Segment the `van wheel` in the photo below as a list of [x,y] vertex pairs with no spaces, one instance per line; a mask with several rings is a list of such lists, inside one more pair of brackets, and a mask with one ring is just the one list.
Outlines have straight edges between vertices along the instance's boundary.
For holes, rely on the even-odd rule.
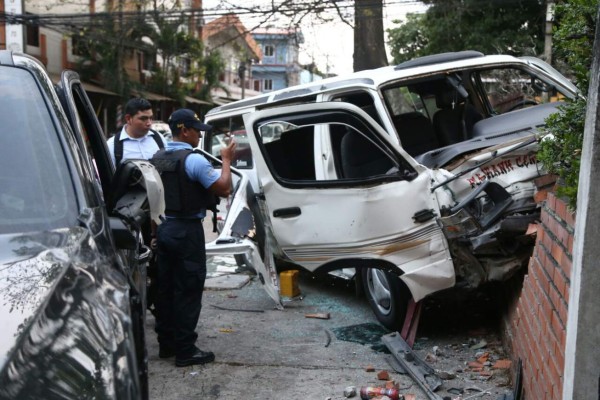
[[383,326],[392,331],[400,331],[403,325],[410,297],[410,293],[406,285],[397,275],[377,269],[371,268],[362,268],[362,277],[365,294],[368,300],[370,305],[378,320]]

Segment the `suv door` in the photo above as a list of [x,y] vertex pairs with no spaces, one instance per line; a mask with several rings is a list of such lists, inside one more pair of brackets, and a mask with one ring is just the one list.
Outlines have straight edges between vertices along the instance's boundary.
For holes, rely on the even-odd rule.
[[[416,301],[435,291],[452,286],[454,282],[454,271],[446,241],[434,218],[439,213],[435,197],[430,190],[431,177],[428,170],[418,165],[399,147],[391,143],[383,129],[363,111],[351,104],[336,102],[283,107],[243,115],[257,167],[259,182],[266,204],[265,218],[276,242],[278,256],[312,271],[335,269],[345,267],[370,267],[391,271],[400,276]],[[263,141],[261,133],[268,130],[273,123],[286,128],[275,140],[271,135]]]
[[[91,183],[88,187],[96,186],[98,190],[88,192],[88,203],[94,206],[93,211],[96,215],[94,221],[105,221],[104,205],[111,216],[109,226],[97,223],[98,234],[103,230],[112,230],[113,238],[119,248],[116,254],[121,263],[130,285],[130,306],[132,315],[133,331],[143,397],[147,398],[147,360],[145,344],[145,329],[146,267],[151,253],[149,248],[140,241],[140,229],[141,221],[148,217],[142,203],[148,198],[153,214],[158,214],[154,203],[158,200],[150,198],[158,192],[162,195],[162,185],[150,188],[154,180],[158,179],[148,161],[138,160],[123,164],[116,172],[109,154],[105,136],[95,115],[94,109],[81,84],[78,74],[72,71],[63,71],[57,92],[60,101],[67,115],[68,121],[76,135],[77,144],[80,149],[82,168],[86,173],[86,179]],[[130,203],[124,208],[130,210],[131,214],[116,211],[123,202]],[[146,190],[131,183],[131,175],[145,186]],[[132,234],[136,235],[138,243],[131,243]],[[128,243],[121,246],[121,238]],[[90,159],[85,159],[82,155],[87,155]],[[129,227],[123,226],[123,220]]]

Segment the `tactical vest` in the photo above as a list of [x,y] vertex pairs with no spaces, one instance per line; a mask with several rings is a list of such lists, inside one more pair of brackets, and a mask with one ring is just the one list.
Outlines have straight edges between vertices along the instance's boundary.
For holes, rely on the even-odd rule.
[[164,149],[158,151],[150,161],[156,168],[160,174],[163,183],[165,195],[165,212],[167,216],[180,217],[190,217],[207,209],[213,210],[216,206],[218,198],[207,190],[198,182],[192,181],[188,176],[185,170],[185,159],[195,151],[189,149],[172,151],[168,152]]

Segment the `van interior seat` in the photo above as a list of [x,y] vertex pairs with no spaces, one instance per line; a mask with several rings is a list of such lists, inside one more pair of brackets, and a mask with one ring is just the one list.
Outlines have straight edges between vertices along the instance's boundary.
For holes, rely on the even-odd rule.
[[475,107],[464,99],[454,90],[446,90],[436,94],[436,105],[439,110],[433,115],[433,126],[442,146],[446,146],[472,138],[473,125],[484,118]]
[[316,180],[314,161],[314,128],[309,126],[283,132],[278,140],[274,140],[264,144],[269,159],[276,174],[282,178],[292,180]]
[[439,148],[440,144],[430,121],[428,117],[417,111],[398,115],[393,118],[394,125],[397,131],[403,148],[412,156],[416,156],[431,150]]
[[341,139],[341,147],[340,152],[343,176],[345,178],[364,178],[379,175],[383,175],[393,167],[393,162],[383,151],[362,134],[350,128]]

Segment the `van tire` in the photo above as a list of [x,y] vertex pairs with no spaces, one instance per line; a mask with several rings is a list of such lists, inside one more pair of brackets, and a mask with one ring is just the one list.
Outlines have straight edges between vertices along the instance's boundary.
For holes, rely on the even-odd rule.
[[373,268],[362,268],[361,272],[364,290],[365,295],[377,319],[383,326],[392,331],[400,331],[403,326],[409,300],[411,296],[406,284],[396,274]]

